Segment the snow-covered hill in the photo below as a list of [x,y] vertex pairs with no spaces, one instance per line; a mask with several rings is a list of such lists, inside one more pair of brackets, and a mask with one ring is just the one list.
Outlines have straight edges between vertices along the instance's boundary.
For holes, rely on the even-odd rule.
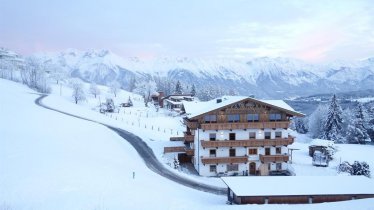
[[[226,196],[219,196],[190,189],[160,176],[147,168],[144,162],[130,145],[116,134],[101,125],[64,115],[60,113],[45,109],[34,104],[35,98],[39,97],[37,93],[18,83],[0,79],[0,133],[0,210],[39,209],[37,210],[81,209],[197,209],[231,210],[234,206],[226,205]],[[374,198],[341,202],[316,204],[284,205],[251,205],[251,209],[260,210],[274,209],[285,210],[295,210],[301,208],[305,210],[320,210],[324,209],[341,210],[356,209],[371,210],[374,202]],[[302,150],[295,151],[292,165],[298,175],[319,176],[336,175],[335,167],[313,167],[307,152],[308,144],[296,142],[294,146]],[[129,129],[130,125],[120,122],[113,124],[114,120],[91,110],[84,106],[79,106],[53,92],[46,102],[49,106],[54,105],[63,110],[117,126]],[[337,164],[341,161],[366,160],[370,165],[374,164],[370,155],[373,151],[373,147],[369,145],[341,145],[332,164]],[[144,137],[148,132],[142,128],[129,130]],[[147,140],[147,144],[154,150],[161,141]],[[234,209],[248,209],[248,205],[237,205]],[[300,135],[298,141],[309,141]],[[263,187],[267,183],[258,183],[258,188]],[[152,139],[157,139],[153,132]],[[134,178],[133,172],[137,173]]]

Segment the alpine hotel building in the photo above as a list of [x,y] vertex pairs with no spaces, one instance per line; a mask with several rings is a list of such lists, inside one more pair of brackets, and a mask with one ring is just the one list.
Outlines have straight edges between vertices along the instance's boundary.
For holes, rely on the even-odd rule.
[[230,96],[226,96],[221,98],[206,102],[184,102],[184,109],[187,115],[184,121],[186,125],[186,131],[184,134],[184,140],[186,156],[190,156],[195,168],[200,175],[205,176],[234,175],[268,175],[273,171],[282,171],[287,169],[287,163],[289,160],[288,150],[287,146],[294,142],[294,137],[290,136],[288,132],[291,117],[296,116],[301,117],[305,115],[295,111],[282,100],[258,100],[250,97]]

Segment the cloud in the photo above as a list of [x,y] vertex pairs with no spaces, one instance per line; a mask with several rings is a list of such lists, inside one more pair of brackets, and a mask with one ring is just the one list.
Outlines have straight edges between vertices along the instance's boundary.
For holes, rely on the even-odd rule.
[[273,57],[282,56],[293,57],[312,62],[322,62],[339,58],[356,59],[359,54],[354,52],[364,49],[368,52],[374,53],[373,38],[374,29],[372,9],[360,1],[351,2],[339,1],[340,4],[332,4],[320,5],[317,0],[317,4],[309,5],[305,5],[305,2],[296,4],[301,8],[305,10],[305,14],[291,21],[273,23],[265,23],[253,21],[243,22],[230,26],[227,31],[226,37],[217,41],[217,45],[221,46],[220,54],[233,55],[237,57],[249,57],[268,56]]

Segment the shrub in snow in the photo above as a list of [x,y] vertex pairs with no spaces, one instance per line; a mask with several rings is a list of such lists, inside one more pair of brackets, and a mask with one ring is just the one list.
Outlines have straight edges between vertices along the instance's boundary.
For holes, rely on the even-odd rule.
[[338,172],[341,173],[341,172],[348,173],[351,175],[363,175],[369,177],[370,177],[370,169],[369,165],[365,162],[354,161],[354,163],[352,164],[348,163],[350,162],[345,161],[338,166]]
[[338,169],[338,173],[347,173],[352,174],[352,166],[348,163],[350,162],[345,161],[343,162],[340,164],[339,163]]
[[370,177],[370,169],[369,165],[365,162],[361,162],[355,161],[352,166],[352,175],[363,175],[369,177]]

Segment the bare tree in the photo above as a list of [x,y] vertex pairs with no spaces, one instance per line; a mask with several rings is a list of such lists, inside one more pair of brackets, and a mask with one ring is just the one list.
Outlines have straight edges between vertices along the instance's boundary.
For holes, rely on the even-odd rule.
[[110,92],[114,94],[115,98],[116,97],[118,92],[119,92],[121,85],[117,82],[115,81],[111,83],[109,87],[110,87]]
[[30,58],[26,59],[26,63],[25,67],[21,71],[21,78],[23,83],[27,85],[31,88],[37,90],[37,91],[45,93],[50,91],[50,89],[48,85],[47,80],[45,69],[43,65],[39,60],[34,57],[28,57]]
[[66,73],[63,68],[59,65],[52,63],[50,63],[46,65],[46,72],[47,70],[50,74],[52,79],[54,79],[56,82],[56,84],[59,84],[60,81],[66,78]]
[[76,104],[80,101],[87,99],[84,91],[83,83],[78,79],[73,79],[70,81],[70,85],[73,90],[72,96]]
[[94,95],[95,99],[97,96],[97,95],[101,95],[99,94],[101,93],[99,88],[97,87],[96,83],[91,83],[90,88],[89,90],[92,95]]
[[157,85],[156,84],[153,80],[149,80],[151,81],[144,81],[137,83],[136,88],[135,87],[134,92],[139,94],[143,96],[146,103],[150,101],[151,94],[156,92]]

